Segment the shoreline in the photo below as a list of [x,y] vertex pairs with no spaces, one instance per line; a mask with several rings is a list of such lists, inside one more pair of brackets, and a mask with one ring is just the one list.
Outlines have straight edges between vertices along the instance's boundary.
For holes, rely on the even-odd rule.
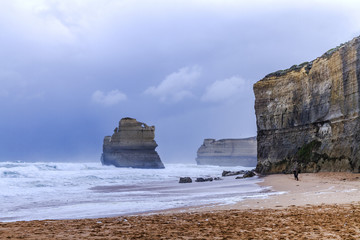
[[173,209],[156,212],[114,217],[87,219],[0,222],[0,238],[21,239],[21,238],[32,239],[129,239],[133,238],[148,239],[188,239],[243,238],[268,239],[272,238],[297,239],[301,238],[314,239],[358,239],[360,235],[360,178],[360,173],[304,173],[299,176],[300,181],[295,181],[292,175],[279,174],[265,176],[259,184],[264,187],[270,187],[274,191],[283,193],[260,199],[247,199],[237,203],[228,205],[218,205]]
[[[349,204],[360,202],[360,173],[342,172],[321,172],[317,173],[307,173],[299,174],[299,181],[295,180],[292,174],[275,174],[260,176],[263,181],[256,183],[265,188],[269,188],[271,193],[267,196],[263,198],[249,198],[233,204],[215,204],[180,208],[156,211],[155,214],[167,214],[187,212],[201,212],[229,210],[278,209],[282,209],[290,207],[302,207],[314,205]],[[138,215],[151,215],[151,213]]]
[[231,208],[240,209],[249,209],[284,208],[292,206],[302,206],[328,204],[349,204],[355,202],[360,201],[360,173],[340,172],[320,172],[318,173],[307,173],[299,174],[299,181],[295,180],[292,174],[276,174],[265,176],[263,182],[258,183],[259,185],[264,187],[269,186],[274,192],[281,192],[284,194],[274,194],[268,198],[260,199],[250,199],[239,202],[231,206],[225,206],[220,209],[227,209]]

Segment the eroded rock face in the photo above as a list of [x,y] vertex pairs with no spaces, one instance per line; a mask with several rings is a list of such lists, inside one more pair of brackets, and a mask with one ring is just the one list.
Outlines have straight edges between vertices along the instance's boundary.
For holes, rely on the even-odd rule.
[[139,122],[135,119],[131,118],[122,118],[119,123],[119,127],[115,128],[113,136],[108,136],[104,137],[102,160],[103,165],[113,165],[117,167],[151,168],[165,168],[159,156],[155,149],[158,146],[154,140],[155,134],[155,126],[148,126],[144,123]]
[[322,56],[309,63],[298,65],[286,70],[276,72],[268,75],[254,85],[255,101],[255,106],[258,134],[257,138],[258,144],[258,160],[257,171],[263,173],[291,172],[295,167],[304,172],[333,171],[349,171],[360,172],[360,128],[359,109],[360,101],[359,97],[360,69],[360,38],[358,37],[334,49],[330,50]]
[[239,166],[252,167],[256,166],[257,161],[256,154],[256,146],[257,146],[255,136],[250,138],[240,139],[222,139],[217,141],[214,139],[205,139],[203,145],[198,149],[196,161],[198,165],[206,165],[229,166]]

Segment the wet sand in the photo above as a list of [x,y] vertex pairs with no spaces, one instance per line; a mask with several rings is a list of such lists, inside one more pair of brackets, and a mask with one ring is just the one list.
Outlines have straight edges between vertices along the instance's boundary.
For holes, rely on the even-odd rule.
[[216,206],[204,208],[203,210],[210,210],[213,208],[219,210],[242,209],[255,209],[274,208],[272,209],[283,208],[293,206],[319,205],[322,204],[342,204],[357,203],[360,199],[360,174],[350,173],[332,173],[324,172],[322,173],[305,173],[299,175],[299,181],[295,181],[293,175],[289,174],[281,174],[271,175],[264,177],[264,181],[258,184],[265,187],[271,185],[271,189],[282,194],[273,195],[269,198],[261,199],[248,199],[233,205]]
[[360,239],[360,174],[342,173],[318,173],[316,174],[300,174],[300,181],[295,181],[291,175],[273,175],[265,177],[261,185],[266,186],[272,186],[274,190],[286,192],[280,195],[275,195],[265,199],[249,199],[232,205],[199,207],[195,208],[179,209],[148,215],[129,216],[95,219],[65,220],[52,220],[5,223],[0,223],[0,239]]

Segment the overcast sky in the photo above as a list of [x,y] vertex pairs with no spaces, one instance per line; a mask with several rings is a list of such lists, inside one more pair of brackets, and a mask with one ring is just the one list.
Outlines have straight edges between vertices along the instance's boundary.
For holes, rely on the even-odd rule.
[[232,0],[28,0],[0,0],[0,160],[45,161],[100,161],[103,137],[111,134],[121,118],[131,117],[156,127],[157,150],[163,162],[195,162],[196,152],[204,138],[242,138],[256,135],[253,84],[269,73],[314,59],[328,50],[360,34],[360,1],[306,1],[254,0],[250,1]]

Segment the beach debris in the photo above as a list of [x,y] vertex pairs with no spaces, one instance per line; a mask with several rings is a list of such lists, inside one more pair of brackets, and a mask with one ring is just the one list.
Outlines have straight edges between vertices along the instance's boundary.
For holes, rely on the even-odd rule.
[[196,178],[195,182],[203,182],[211,181],[215,180],[211,177],[205,178],[199,177],[201,178]]
[[223,177],[230,176],[245,174],[245,170],[235,171],[226,171],[224,170],[222,174]]
[[192,179],[189,177],[180,177],[179,183],[192,183]]

